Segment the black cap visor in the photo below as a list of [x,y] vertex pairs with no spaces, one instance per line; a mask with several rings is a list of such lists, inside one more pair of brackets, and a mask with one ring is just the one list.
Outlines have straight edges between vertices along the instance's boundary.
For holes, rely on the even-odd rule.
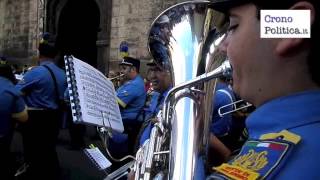
[[211,7],[216,10],[224,13],[227,13],[231,8],[252,2],[251,0],[214,0],[212,1],[211,2]]

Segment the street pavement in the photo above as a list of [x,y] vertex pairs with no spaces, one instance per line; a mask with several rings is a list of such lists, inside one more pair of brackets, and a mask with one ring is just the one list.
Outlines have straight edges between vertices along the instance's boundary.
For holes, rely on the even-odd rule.
[[[61,168],[62,180],[102,180],[107,175],[102,171],[98,170],[98,168],[90,161],[88,157],[84,154],[83,149],[75,149],[70,146],[70,141],[69,130],[65,129],[60,130],[57,146],[57,151]],[[17,167],[23,163],[23,156],[22,141],[20,133],[15,132],[12,145],[12,152],[15,157],[16,165]],[[86,132],[84,138],[86,146],[93,144],[98,147],[105,154],[102,146],[102,142],[97,136],[95,128],[91,126],[86,126]],[[16,178],[16,180],[20,180],[24,178],[22,174],[21,176]],[[41,142],[38,143],[41,145]]]

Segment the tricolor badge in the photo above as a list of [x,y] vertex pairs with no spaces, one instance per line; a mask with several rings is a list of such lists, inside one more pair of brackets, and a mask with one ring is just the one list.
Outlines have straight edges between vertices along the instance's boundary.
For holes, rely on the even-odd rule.
[[246,179],[250,180],[259,178],[264,178],[272,174],[285,158],[287,154],[293,145],[291,142],[282,141],[274,140],[250,140],[245,143],[240,152],[238,156],[237,156],[231,161],[227,164],[224,164],[214,169],[220,173],[224,175],[233,179]]

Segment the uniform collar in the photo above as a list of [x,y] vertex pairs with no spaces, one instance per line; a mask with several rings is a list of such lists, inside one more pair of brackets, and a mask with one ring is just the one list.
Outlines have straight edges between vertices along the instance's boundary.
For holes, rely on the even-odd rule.
[[40,65],[45,65],[53,63],[51,59],[44,59],[46,60],[42,60],[40,63]]
[[135,81],[140,78],[141,79],[142,79],[140,75],[138,73],[134,78],[125,82],[125,84],[129,84],[133,82],[134,81]]

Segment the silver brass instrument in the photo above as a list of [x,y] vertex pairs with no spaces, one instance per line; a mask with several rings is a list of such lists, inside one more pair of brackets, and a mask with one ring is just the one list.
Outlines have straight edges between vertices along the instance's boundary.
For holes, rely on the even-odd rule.
[[[195,179],[198,177],[196,169],[206,164],[206,150],[208,142],[209,132],[209,126],[211,119],[211,111],[213,89],[210,85],[210,80],[224,76],[231,76],[231,68],[229,63],[226,59],[225,55],[219,54],[218,47],[225,35],[226,31],[223,15],[211,9],[209,1],[192,1],[178,4],[168,9],[159,15],[152,24],[149,36],[149,50],[156,63],[164,67],[170,72],[172,80],[173,86],[165,99],[163,110],[158,115],[158,121],[151,130],[151,136],[138,151],[136,156],[135,171],[135,180],[162,179],[180,179],[184,180]],[[165,34],[157,35],[153,33],[161,20],[163,23],[165,19],[169,19],[168,26],[170,31]],[[226,61],[220,66],[216,66],[212,72],[210,69],[215,63],[213,60],[218,62]],[[161,36],[166,36],[166,38],[161,39]]]
[[[244,109],[252,106],[253,105],[248,102],[244,102],[244,100],[240,100],[236,101],[232,103],[222,106],[218,109],[218,113],[221,117],[228,114]],[[233,109],[229,111],[224,112],[223,109],[229,107],[229,106],[233,106]]]
[[120,74],[120,75],[110,78],[107,78],[111,81],[116,79],[120,79],[123,75],[124,77],[124,74]]

